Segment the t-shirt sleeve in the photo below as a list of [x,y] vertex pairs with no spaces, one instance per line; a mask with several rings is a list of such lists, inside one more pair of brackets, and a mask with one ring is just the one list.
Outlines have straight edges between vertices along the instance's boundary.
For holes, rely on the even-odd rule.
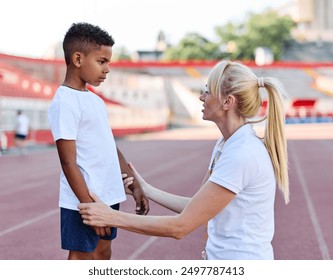
[[53,101],[50,106],[48,114],[49,122],[53,137],[55,142],[60,139],[72,140],[76,140],[77,136],[80,119],[80,115],[78,109],[72,104],[68,101],[60,98]]
[[246,149],[242,148],[243,149],[233,149],[226,152],[221,155],[218,161],[215,165],[214,171],[210,177],[209,180],[237,194],[245,188],[249,183],[252,179],[257,170],[257,163],[253,156],[251,152]]

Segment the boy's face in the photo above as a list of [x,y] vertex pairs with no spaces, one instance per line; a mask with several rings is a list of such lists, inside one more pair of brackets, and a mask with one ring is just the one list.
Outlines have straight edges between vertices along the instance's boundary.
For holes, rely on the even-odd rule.
[[80,75],[82,81],[89,84],[93,86],[99,86],[106,78],[106,76],[109,72],[109,64],[111,60],[112,54],[112,47],[108,46],[101,46],[100,48],[92,51],[86,56],[82,54],[82,58],[80,68]]

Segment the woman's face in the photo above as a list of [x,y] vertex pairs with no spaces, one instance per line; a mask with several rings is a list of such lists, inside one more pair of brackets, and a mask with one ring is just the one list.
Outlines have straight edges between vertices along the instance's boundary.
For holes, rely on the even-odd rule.
[[214,122],[218,121],[221,117],[223,113],[222,105],[221,104],[219,100],[215,97],[206,89],[200,96],[199,98],[203,103],[203,105],[204,109],[202,110],[203,114],[202,118],[205,120],[213,121]]

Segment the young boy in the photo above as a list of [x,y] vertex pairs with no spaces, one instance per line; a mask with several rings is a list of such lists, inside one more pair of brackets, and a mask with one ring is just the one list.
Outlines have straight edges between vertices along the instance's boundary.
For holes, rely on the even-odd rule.
[[[117,236],[117,228],[106,228],[91,227],[84,225],[77,208],[80,202],[93,202],[87,190],[97,193],[105,203],[115,209],[119,209],[119,203],[126,199],[121,172],[133,175],[123,155],[117,147],[111,130],[104,102],[98,96],[87,89],[86,85],[99,86],[109,72],[109,65],[112,54],[113,38],[105,31],[99,27],[86,23],[77,23],[72,25],[65,35],[63,44],[66,66],[66,74],[64,82],[58,89],[51,103],[48,114],[49,122],[56,145],[62,169],[60,177],[60,188],[59,203],[61,218],[61,239],[62,249],[69,250],[68,259],[111,259],[111,241]],[[143,192],[140,185],[136,183],[131,190],[135,194],[136,210],[137,214],[148,214],[148,201]]]

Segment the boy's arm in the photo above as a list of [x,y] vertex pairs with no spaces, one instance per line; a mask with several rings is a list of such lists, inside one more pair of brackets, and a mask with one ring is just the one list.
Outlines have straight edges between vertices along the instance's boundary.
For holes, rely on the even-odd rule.
[[[66,140],[60,139],[56,141],[57,149],[62,169],[70,186],[74,193],[81,203],[84,202],[93,202],[93,200],[90,196],[86,183],[80,171],[76,162],[76,144],[74,140]],[[109,227],[104,228],[94,227],[95,233],[102,236],[111,234]]]
[[[146,215],[149,211],[149,201],[147,197],[145,195],[138,181],[134,179],[134,181],[128,188],[132,191],[134,199],[135,199],[136,203],[136,213],[142,215],[142,214]],[[128,164],[124,156],[117,146],[117,149],[118,155],[121,171],[122,173],[126,173],[129,176],[134,177],[133,171],[131,169],[128,165]]]
[[66,140],[60,139],[56,141],[56,143],[59,157],[62,169],[66,177],[68,182],[77,198],[78,198],[80,202],[91,202],[93,201],[89,194],[87,186],[85,181],[80,171],[76,162],[76,144],[74,140]]

